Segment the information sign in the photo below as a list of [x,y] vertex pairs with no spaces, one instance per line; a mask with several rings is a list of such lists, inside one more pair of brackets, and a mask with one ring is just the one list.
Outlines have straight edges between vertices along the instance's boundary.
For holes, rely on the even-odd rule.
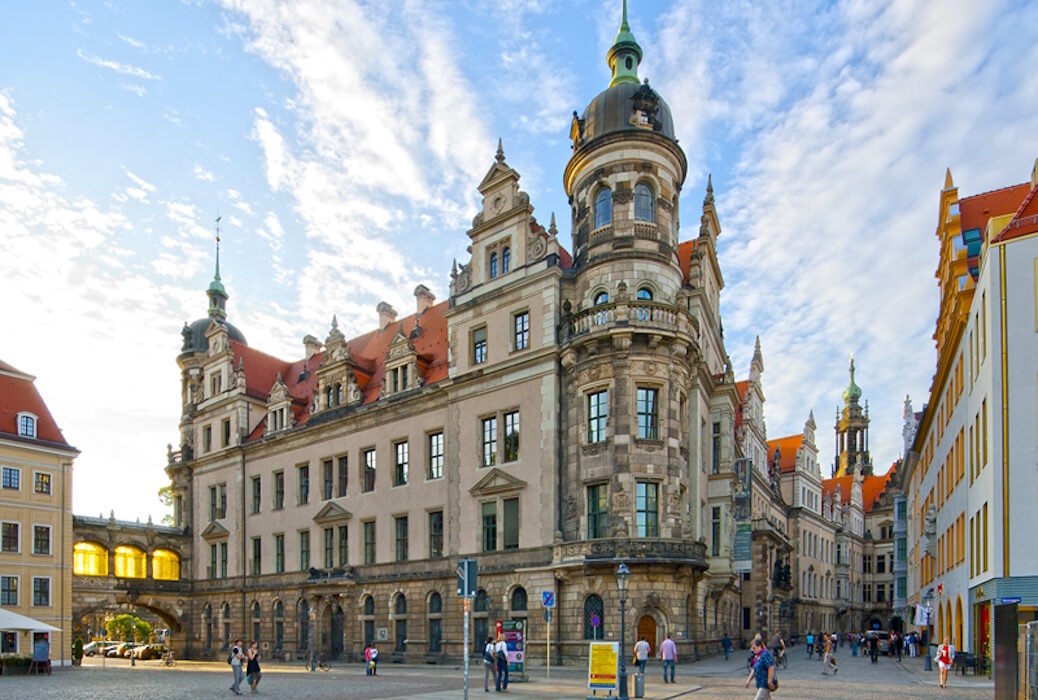
[[510,674],[523,674],[525,662],[524,623],[520,620],[510,620],[502,622],[502,632],[506,646]]
[[542,603],[543,607],[550,608],[555,607],[555,599],[554,592],[550,591],[542,591]]
[[615,642],[590,642],[589,657],[588,687],[593,690],[615,690],[618,686],[619,643]]

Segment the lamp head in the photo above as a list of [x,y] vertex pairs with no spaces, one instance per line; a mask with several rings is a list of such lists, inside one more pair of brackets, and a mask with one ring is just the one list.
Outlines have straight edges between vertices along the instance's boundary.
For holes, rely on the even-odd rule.
[[626,599],[631,575],[631,572],[624,562],[621,562],[615,574],[618,588],[621,599]]

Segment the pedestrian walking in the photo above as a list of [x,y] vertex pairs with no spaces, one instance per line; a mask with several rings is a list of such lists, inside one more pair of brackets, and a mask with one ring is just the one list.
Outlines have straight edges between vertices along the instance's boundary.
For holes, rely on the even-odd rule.
[[262,675],[259,662],[258,643],[254,640],[250,642],[247,652],[247,668],[246,666],[247,677],[251,692],[256,693]]
[[647,661],[651,648],[644,635],[636,644],[634,649],[636,662],[640,673],[644,675]]
[[489,680],[492,674],[496,679],[495,645],[493,637],[487,635],[483,652],[483,660],[485,672],[484,679],[484,688],[485,692],[489,692]]
[[899,634],[895,633],[894,638],[895,636],[895,649],[897,657],[898,663],[902,662],[903,644],[904,646],[903,637]]
[[365,650],[366,675],[371,676],[377,676],[377,669],[378,651],[373,640]]
[[939,682],[941,689],[946,688],[948,673],[954,660],[955,654],[954,648],[950,643],[949,637],[945,637],[942,644],[938,647],[935,659],[939,668]]
[[849,633],[849,641],[851,648],[853,658],[858,655],[858,635],[854,633]]
[[233,674],[233,681],[230,691],[237,695],[241,695],[240,687],[241,683],[244,679],[244,674],[242,666],[245,656],[242,647],[242,639],[237,639],[231,649],[229,654],[228,663],[231,665]]
[[837,663],[835,658],[837,647],[835,636],[831,637],[827,635],[825,641],[823,664],[822,674],[827,676],[831,670],[833,674],[838,673]]
[[777,683],[775,677],[775,667],[773,658],[766,648],[763,640],[759,634],[753,639],[752,650],[756,656],[751,670],[745,682],[744,687],[749,687],[751,681],[755,681],[756,692],[755,700],[770,700],[771,692],[777,689]]
[[870,634],[869,641],[869,655],[872,664],[878,664],[879,642],[878,636],[874,632]]
[[722,646],[724,653],[726,661],[729,659],[732,646],[731,639],[726,631],[722,639]]
[[806,639],[806,652],[809,659],[812,656],[814,648],[814,636],[812,632],[808,632]]
[[[677,650],[675,642],[671,639],[671,635],[668,633],[659,650],[659,656],[662,660],[663,664],[663,674],[665,683],[674,683],[675,666],[677,654]],[[669,669],[669,682],[668,679],[668,667]]]
[[496,681],[496,692],[500,692],[507,689],[509,677],[508,669],[507,646],[503,634],[499,634],[495,646],[495,658],[497,670]]

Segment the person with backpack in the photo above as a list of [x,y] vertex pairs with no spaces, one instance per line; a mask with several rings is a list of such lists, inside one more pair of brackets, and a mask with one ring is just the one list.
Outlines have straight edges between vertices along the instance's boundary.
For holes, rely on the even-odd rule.
[[484,688],[485,692],[489,692],[489,679],[492,674],[497,677],[496,671],[495,646],[493,637],[487,635],[483,652],[483,662],[485,671],[484,682]]
[[497,670],[496,681],[496,692],[507,690],[509,676],[507,652],[507,646],[503,634],[498,634],[497,641],[495,647],[495,658]]
[[237,639],[231,649],[227,661],[232,668],[233,676],[233,683],[229,690],[237,695],[241,695],[240,686],[244,678],[244,671],[242,665],[245,658],[242,646],[242,639]]

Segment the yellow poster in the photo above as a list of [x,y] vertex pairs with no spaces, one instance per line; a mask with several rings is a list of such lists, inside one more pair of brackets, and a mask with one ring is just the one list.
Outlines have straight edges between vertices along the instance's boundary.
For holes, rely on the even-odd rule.
[[588,688],[596,690],[608,690],[617,688],[618,667],[619,655],[618,642],[590,642]]

